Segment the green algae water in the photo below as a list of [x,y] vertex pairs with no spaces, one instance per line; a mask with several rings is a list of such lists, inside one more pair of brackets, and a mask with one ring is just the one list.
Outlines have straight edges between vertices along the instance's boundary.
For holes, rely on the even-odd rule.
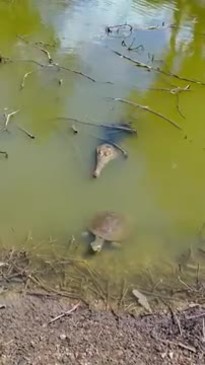
[[[78,255],[83,256],[87,246],[81,233],[95,212],[108,209],[122,212],[131,217],[133,224],[132,236],[120,251],[106,250],[91,260],[93,267],[99,267],[111,274],[130,276],[141,268],[157,265],[163,268],[164,262],[171,260],[192,245],[197,245],[197,233],[205,219],[204,171],[205,157],[205,137],[204,114],[205,86],[190,81],[190,79],[205,82],[204,62],[205,22],[205,3],[198,1],[129,1],[125,0],[81,1],[48,1],[0,1],[0,19],[1,23],[0,44],[1,56],[11,60],[0,63],[0,77],[1,91],[0,106],[2,127],[5,122],[5,114],[18,111],[8,122],[8,131],[0,132],[0,150],[8,152],[8,159],[0,154],[0,238],[4,246],[24,244],[27,248],[48,255],[53,251],[67,256],[69,241],[73,236],[80,247]],[[69,122],[61,117],[69,117],[98,124],[124,121],[131,122],[138,133],[123,140],[122,145],[128,152],[128,159],[120,159],[109,164],[98,181],[92,179],[95,146],[100,142],[101,132],[99,128],[82,124],[76,125],[79,133],[74,135]],[[148,112],[114,100],[120,98],[146,106],[176,122],[182,129],[177,129],[166,120]],[[119,53],[154,68],[165,72],[149,71],[120,56]],[[105,26],[113,26],[126,23],[133,27],[125,26],[106,33]],[[166,72],[174,72],[186,80],[167,76]],[[178,87],[182,88],[180,92],[173,92]],[[31,139],[28,133],[36,137]]]

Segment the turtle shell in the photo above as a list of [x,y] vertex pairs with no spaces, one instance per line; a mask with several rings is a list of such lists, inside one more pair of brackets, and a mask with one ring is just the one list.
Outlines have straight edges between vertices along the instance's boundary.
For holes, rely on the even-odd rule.
[[101,212],[96,214],[90,224],[89,228],[90,232],[96,236],[100,237],[107,241],[114,241],[118,242],[123,240],[127,235],[127,223],[125,218],[122,214],[114,212],[108,211],[104,211],[106,212]]

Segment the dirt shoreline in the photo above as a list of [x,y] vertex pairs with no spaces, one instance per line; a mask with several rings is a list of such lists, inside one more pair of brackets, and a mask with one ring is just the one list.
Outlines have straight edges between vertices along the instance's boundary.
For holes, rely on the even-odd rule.
[[64,316],[49,324],[51,320],[60,314],[73,308],[77,302],[66,298],[55,299],[48,296],[37,297],[18,293],[10,291],[0,297],[0,364],[5,365],[47,365],[75,364],[84,365],[101,365],[105,364],[140,365],[150,364],[154,365],[163,364],[175,364],[184,365],[205,364],[205,348],[204,327],[205,307],[198,305],[192,306],[177,313],[174,319],[170,313],[155,314],[140,316],[134,316],[124,312],[114,313],[110,311],[94,309],[80,302],[78,307],[69,315]]

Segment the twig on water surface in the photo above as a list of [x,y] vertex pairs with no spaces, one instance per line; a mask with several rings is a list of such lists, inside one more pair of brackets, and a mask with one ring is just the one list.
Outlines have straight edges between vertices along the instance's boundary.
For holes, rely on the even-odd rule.
[[21,109],[14,111],[8,114],[5,112],[4,115],[5,121],[4,125],[0,130],[1,133],[7,130],[8,125],[10,121],[11,117],[18,113],[20,110]]
[[49,51],[47,49],[43,48],[39,48],[45,55],[46,53],[47,59],[48,57],[48,62],[49,64],[53,64],[53,60],[51,56]]
[[99,81],[84,73],[80,71],[74,70],[70,68],[58,65],[58,64],[54,62],[47,64],[43,64],[37,61],[33,60],[25,60],[21,59],[23,60],[15,60],[15,62],[28,62],[33,63],[41,67],[42,68],[52,68],[54,69],[67,71],[83,77],[86,78],[91,81],[95,83],[113,84],[112,82],[108,81]]
[[23,77],[22,81],[20,85],[20,90],[22,90],[25,86],[25,82],[27,78],[27,77],[33,73],[35,72],[33,71],[28,71],[30,72],[25,73]]
[[65,316],[70,315],[72,313],[79,307],[80,303],[79,301],[76,305],[75,305],[69,310],[65,312],[64,312],[61,314],[52,319],[48,322],[48,325],[60,319]]
[[127,48],[128,51],[136,51],[141,50],[143,53],[144,49],[144,46],[141,44],[140,44],[137,46],[133,47],[134,41],[135,43],[135,39],[134,37],[130,45],[127,45],[125,41],[126,40],[122,40],[121,44],[122,46]]
[[157,116],[163,119],[172,125],[176,128],[180,130],[182,130],[182,127],[177,124],[176,122],[165,116],[159,112],[157,112],[147,106],[135,103],[126,99],[115,97],[117,98],[109,97],[107,98],[116,101],[117,101],[128,104],[134,107],[141,109]]
[[133,26],[127,23],[122,24],[114,25],[110,26],[106,26],[105,29],[106,33],[109,34],[115,32],[118,34],[119,34],[119,31],[124,28],[125,29],[127,27],[129,33],[129,37],[130,36],[133,30]]
[[8,153],[5,151],[0,151],[0,154],[3,154],[6,159],[8,158]]
[[33,139],[37,138],[36,137],[24,128],[19,126],[18,124],[17,127],[17,128],[28,136],[29,138]]
[[126,56],[119,52],[115,50],[110,50],[114,53],[120,57],[125,59],[131,62],[137,66],[145,69],[148,71],[152,71],[160,73],[166,76],[172,77],[180,80],[185,81],[196,84],[205,86],[205,82],[203,82],[199,80],[192,79],[180,76],[174,73],[168,71],[164,71],[162,70],[158,67],[154,67],[141,62],[133,59],[130,57]]

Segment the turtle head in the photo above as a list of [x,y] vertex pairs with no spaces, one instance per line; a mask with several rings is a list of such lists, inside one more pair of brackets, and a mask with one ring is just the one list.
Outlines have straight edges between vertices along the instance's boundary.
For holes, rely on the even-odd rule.
[[100,176],[101,172],[106,165],[112,160],[116,158],[118,155],[117,151],[116,151],[115,147],[109,144],[103,144],[99,146],[98,146],[96,150],[96,164],[95,169],[93,173],[93,177],[97,178]]
[[90,243],[90,248],[91,246],[92,251],[96,253],[101,251],[103,246],[104,240],[102,238],[98,237],[96,237],[95,240]]

